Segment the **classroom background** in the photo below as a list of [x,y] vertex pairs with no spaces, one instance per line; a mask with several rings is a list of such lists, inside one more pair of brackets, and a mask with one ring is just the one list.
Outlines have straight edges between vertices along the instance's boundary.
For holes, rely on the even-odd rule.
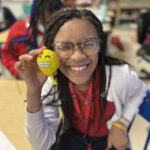
[[[147,89],[150,89],[150,20],[150,0],[96,0],[92,2],[92,0],[88,0],[89,5],[80,5],[81,0],[76,0],[77,2],[76,6],[80,8],[80,9],[84,8],[89,9],[94,12],[101,21],[102,21],[105,35],[105,41],[106,55],[115,57],[120,58],[131,64],[131,69],[137,72],[138,75],[146,85]],[[25,112],[26,103],[24,103],[26,91],[24,82],[13,77],[8,71],[0,62],[0,91],[1,95],[0,108],[0,150],[32,150],[25,136],[24,129],[24,124]],[[139,116],[137,116],[134,123],[134,127],[130,133],[132,150],[146,150],[144,148],[148,133],[148,130],[150,130],[150,123],[144,119]],[[17,20],[25,20],[27,19],[31,9],[32,0],[1,0],[1,5],[9,8]],[[8,29],[0,32],[0,50],[5,42],[10,29]],[[150,138],[147,148],[147,150],[150,150]],[[135,132],[140,130],[140,132]]]

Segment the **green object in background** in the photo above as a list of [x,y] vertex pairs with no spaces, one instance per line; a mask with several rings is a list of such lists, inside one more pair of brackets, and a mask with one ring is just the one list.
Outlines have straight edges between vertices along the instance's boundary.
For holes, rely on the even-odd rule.
[[100,19],[103,23],[106,19],[107,15],[107,0],[103,0],[101,5],[100,8]]
[[31,6],[31,5],[23,5],[23,9],[25,21],[28,17],[29,14],[30,16]]
[[84,8],[81,6],[77,6],[75,7],[79,10],[82,10]]

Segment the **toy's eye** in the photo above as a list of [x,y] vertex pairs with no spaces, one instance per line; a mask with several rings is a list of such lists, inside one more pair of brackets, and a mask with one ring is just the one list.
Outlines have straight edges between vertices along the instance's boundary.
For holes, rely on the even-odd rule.
[[45,58],[50,58],[50,56],[48,55],[46,55]]
[[38,56],[38,58],[43,58],[40,56]]

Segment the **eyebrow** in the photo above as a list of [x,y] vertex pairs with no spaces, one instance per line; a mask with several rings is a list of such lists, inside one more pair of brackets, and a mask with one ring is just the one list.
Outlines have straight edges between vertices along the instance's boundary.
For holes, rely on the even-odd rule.
[[50,58],[50,56],[48,55],[46,55],[45,58],[47,57]]
[[[78,43],[83,42],[87,40],[94,39],[98,39],[95,37],[91,37],[84,39],[78,42],[75,43]],[[74,43],[76,42],[66,41],[59,41],[52,44],[61,43]]]

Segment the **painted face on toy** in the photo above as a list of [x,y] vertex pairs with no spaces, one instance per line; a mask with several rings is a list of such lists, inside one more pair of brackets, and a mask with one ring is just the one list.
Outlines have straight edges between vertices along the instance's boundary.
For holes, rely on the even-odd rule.
[[38,55],[37,59],[37,63],[39,67],[39,68],[45,75],[50,76],[55,72],[57,71],[59,64],[58,58],[56,54],[52,51],[51,50],[45,49],[42,54]]

